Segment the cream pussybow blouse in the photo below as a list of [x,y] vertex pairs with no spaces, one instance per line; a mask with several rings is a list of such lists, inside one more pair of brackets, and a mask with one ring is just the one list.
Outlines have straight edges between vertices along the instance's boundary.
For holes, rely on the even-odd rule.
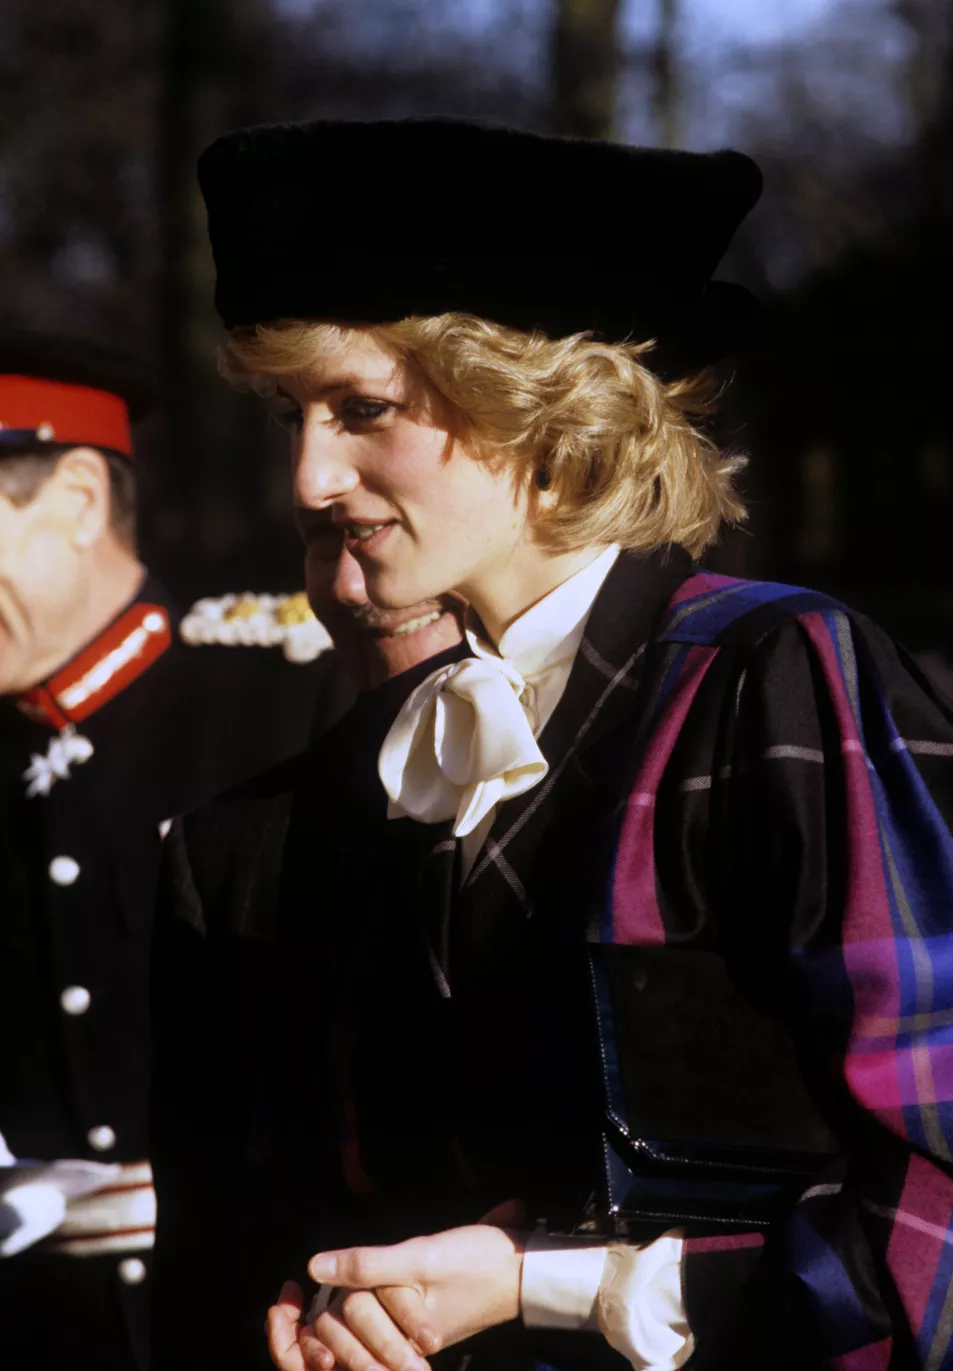
[[479,619],[470,611],[466,634],[473,656],[435,671],[409,696],[385,739],[379,758],[379,772],[389,799],[388,817],[409,816],[427,824],[453,819],[453,834],[462,840],[463,874],[467,875],[489,831],[499,804],[538,785],[550,769],[536,741],[562,697],[593,603],[620,551],[614,544],[522,614],[507,628],[496,647],[488,640]]

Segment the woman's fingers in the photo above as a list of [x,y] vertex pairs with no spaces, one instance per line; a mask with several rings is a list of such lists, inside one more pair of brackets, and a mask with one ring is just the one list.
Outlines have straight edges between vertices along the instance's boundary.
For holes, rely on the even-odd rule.
[[305,1371],[335,1371],[338,1366],[334,1353],[315,1336],[313,1325],[306,1325],[301,1330],[299,1336],[299,1350]]
[[381,1305],[376,1295],[369,1291],[350,1291],[336,1297],[333,1307],[316,1319],[312,1338],[332,1353],[338,1365],[348,1371],[429,1371],[428,1365],[418,1354]]
[[375,1292],[380,1303],[411,1342],[424,1356],[429,1356],[440,1349],[441,1340],[432,1319],[428,1318],[427,1307],[419,1291],[413,1288],[394,1286],[380,1288]]
[[[316,1333],[348,1371],[376,1371],[379,1366],[386,1371],[429,1371],[427,1364],[387,1313],[375,1291],[344,1291],[337,1296],[330,1310],[317,1321]],[[353,1342],[358,1343],[367,1361],[354,1359]]]
[[352,1289],[372,1289],[386,1285],[417,1285],[421,1278],[421,1259],[427,1248],[427,1240],[416,1238],[392,1246],[360,1247],[316,1254],[309,1263],[309,1274],[316,1283],[329,1284]]
[[269,1309],[266,1322],[266,1330],[269,1351],[273,1364],[281,1371],[304,1371],[305,1365],[299,1345],[298,1338],[302,1306],[302,1290],[296,1283],[290,1280],[282,1287],[277,1304]]
[[303,1307],[303,1292],[301,1287],[295,1280],[286,1280],[282,1286],[275,1307],[283,1310],[292,1321],[300,1319]]

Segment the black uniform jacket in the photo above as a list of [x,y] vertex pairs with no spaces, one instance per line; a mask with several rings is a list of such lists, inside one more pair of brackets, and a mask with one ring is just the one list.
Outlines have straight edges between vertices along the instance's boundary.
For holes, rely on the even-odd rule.
[[[76,1157],[110,1161],[139,1159],[147,1156],[148,962],[161,843],[159,826],[223,788],[292,753],[346,708],[352,696],[332,652],[307,665],[292,665],[275,649],[186,646],[175,634],[170,647],[141,674],[77,726],[94,748],[91,757],[44,793],[27,797],[23,774],[34,756],[44,756],[55,732],[26,718],[10,701],[0,702],[0,1128],[15,1156],[42,1159]],[[136,602],[163,606],[175,626],[178,616],[161,586],[147,578]]]
[[[393,714],[430,664],[364,701],[308,759],[186,819],[167,845],[166,934],[177,934],[178,987],[160,1022],[154,1159],[159,1197],[157,1317],[166,1345],[158,1366],[206,1366],[226,1345],[235,1366],[266,1365],[259,1340],[264,1306],[310,1253],[329,1246],[388,1241],[474,1219],[513,1195],[556,1231],[568,1231],[599,1211],[603,1124],[584,950],[592,917],[613,887],[626,893],[647,867],[659,932],[634,953],[628,1003],[664,1136],[699,1142],[734,1120],[734,1102],[761,1091],[766,1125],[801,1120],[775,1076],[811,1098],[842,1148],[810,1198],[875,1330],[893,1327],[899,1367],[910,1340],[888,1268],[890,1231],[874,1232],[842,1177],[876,1164],[875,1208],[896,1204],[912,1154],[844,1092],[837,1053],[817,1049],[834,1022],[831,1012],[803,1011],[785,958],[836,948],[844,916],[845,822],[842,737],[801,624],[781,614],[760,637],[728,636],[682,723],[658,784],[645,851],[632,852],[633,876],[614,866],[622,820],[639,812],[632,787],[660,616],[693,567],[684,552],[620,556],[595,603],[565,694],[539,740],[551,768],[543,784],[500,807],[484,849],[461,889],[457,847],[447,828],[386,820],[374,761]],[[788,1278],[790,1249],[784,1223],[768,1241],[712,1241],[700,1230],[686,1265],[685,1303],[699,1345],[692,1366],[817,1368],[827,1364],[826,1287]],[[887,697],[948,828],[953,714],[884,635],[863,621],[843,619],[866,675],[860,701]],[[621,1368],[627,1364],[596,1334],[541,1334],[511,1326],[437,1358],[440,1365],[482,1367]],[[190,1246],[206,1297],[190,1303],[184,1282]],[[833,1309],[834,1338],[854,1332]],[[193,1313],[210,1341],[182,1325]]]

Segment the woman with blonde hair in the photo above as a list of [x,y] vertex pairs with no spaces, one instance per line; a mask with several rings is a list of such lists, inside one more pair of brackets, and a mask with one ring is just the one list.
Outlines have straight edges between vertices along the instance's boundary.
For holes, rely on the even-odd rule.
[[[310,1276],[322,1285],[313,1308],[289,1285],[269,1317],[269,1349],[277,1367],[405,1371],[432,1355],[444,1367],[815,1367],[946,1366],[953,1290],[953,1086],[946,1043],[953,1012],[949,911],[953,908],[953,714],[899,650],[866,620],[815,592],[712,575],[697,560],[725,526],[743,519],[737,459],[718,450],[708,427],[714,391],[698,370],[745,345],[757,324],[750,296],[711,277],[761,185],[756,167],[739,153],[667,153],[429,120],[246,129],[218,140],[200,162],[224,322],[223,373],[261,393],[290,426],[295,495],[305,531],[333,529],[360,564],[373,603],[394,608],[454,592],[468,602],[467,653],[419,682],[396,713],[378,757],[391,820],[420,854],[417,879],[384,912],[397,957],[369,986],[353,965],[342,995],[313,967],[314,1052],[333,1002],[350,1046],[328,1071],[327,1108],[342,1125],[343,1177],[361,1199],[315,1240]],[[330,919],[317,940],[332,949],[342,940]]]

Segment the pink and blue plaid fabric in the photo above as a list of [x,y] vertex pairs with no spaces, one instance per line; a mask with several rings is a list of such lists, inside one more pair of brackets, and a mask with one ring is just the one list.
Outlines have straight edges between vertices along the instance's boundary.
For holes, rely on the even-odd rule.
[[[887,1367],[953,1368],[953,844],[949,824],[953,801],[953,709],[936,694],[929,695],[917,737],[910,732],[912,710],[883,668],[882,635],[864,620],[816,592],[701,573],[686,581],[670,603],[660,641],[669,656],[655,697],[651,739],[627,805],[601,937],[616,943],[663,944],[672,938],[662,881],[643,855],[658,841],[657,801],[691,711],[705,709],[705,682],[723,648],[738,645],[741,621],[795,635],[817,700],[817,717],[802,725],[817,737],[758,734],[759,756],[744,756],[743,720],[757,662],[739,674],[737,739],[731,761],[715,776],[679,780],[680,787],[713,790],[720,779],[763,807],[751,830],[770,841],[771,798],[786,786],[797,794],[801,770],[811,771],[811,789],[798,822],[802,861],[819,867],[800,874],[778,863],[778,880],[803,881],[810,895],[779,893],[778,911],[764,907],[763,918],[786,918],[789,1012],[833,1107],[844,1154],[801,1198],[787,1224],[785,1262],[799,1308],[812,1323],[827,1366],[843,1371],[886,1371]],[[813,824],[823,840],[802,840]],[[752,866],[765,863],[761,851],[751,851]],[[756,778],[771,761],[771,782]]]

